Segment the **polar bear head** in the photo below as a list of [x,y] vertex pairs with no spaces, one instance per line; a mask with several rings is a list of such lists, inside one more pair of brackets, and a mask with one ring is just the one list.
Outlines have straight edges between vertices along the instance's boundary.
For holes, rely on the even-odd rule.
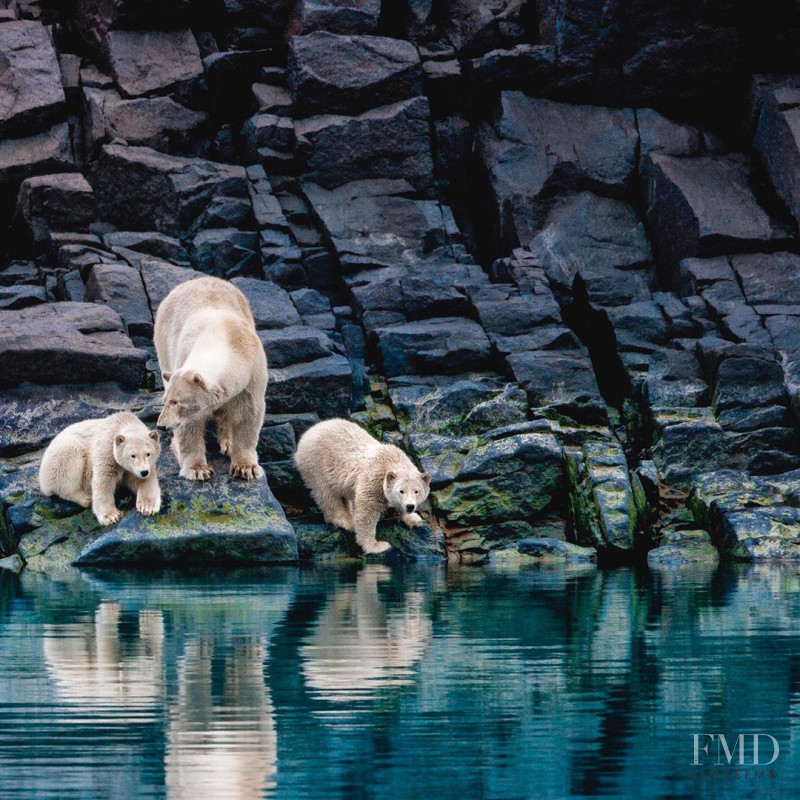
[[157,460],[161,452],[161,447],[157,430],[148,433],[136,434],[117,434],[114,439],[113,448],[114,459],[121,468],[142,479],[155,472]]
[[161,429],[173,429],[188,420],[208,412],[219,405],[220,399],[218,392],[212,389],[200,373],[192,370],[170,372],[162,374],[167,385],[164,397],[164,407],[157,421],[157,427]]
[[408,469],[401,469],[395,468],[386,472],[383,484],[384,495],[389,506],[401,513],[413,513],[427,499],[430,488],[430,475],[426,473],[420,473],[416,468]]

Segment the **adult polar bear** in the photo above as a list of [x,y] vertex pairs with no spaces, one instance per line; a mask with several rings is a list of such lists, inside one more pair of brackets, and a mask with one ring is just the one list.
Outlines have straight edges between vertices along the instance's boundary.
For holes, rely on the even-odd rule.
[[180,475],[189,480],[209,480],[215,472],[207,462],[205,443],[206,421],[214,416],[221,453],[231,456],[230,475],[249,481],[264,475],[257,461],[256,446],[264,417],[267,380],[267,363],[263,346],[258,337],[252,313],[246,298],[236,287],[219,278],[203,277],[179,285],[170,292],[158,308],[155,321],[154,342],[165,383],[164,408],[157,421],[158,428],[174,430],[172,446],[180,465]]

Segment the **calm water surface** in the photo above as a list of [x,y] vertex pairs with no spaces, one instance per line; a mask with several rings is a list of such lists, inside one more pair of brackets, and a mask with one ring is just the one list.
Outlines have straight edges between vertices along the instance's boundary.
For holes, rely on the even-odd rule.
[[[435,798],[439,800],[593,797],[800,797],[800,573],[780,567],[656,574],[625,569],[604,572],[537,569],[511,574],[479,569],[369,566],[362,568],[268,569],[200,574],[67,572],[55,579],[31,573],[0,577],[0,794],[1,798],[172,798],[179,800],[274,798]],[[781,745],[773,779],[709,777],[692,777],[693,733],[723,732],[732,743],[739,733],[769,732]]]

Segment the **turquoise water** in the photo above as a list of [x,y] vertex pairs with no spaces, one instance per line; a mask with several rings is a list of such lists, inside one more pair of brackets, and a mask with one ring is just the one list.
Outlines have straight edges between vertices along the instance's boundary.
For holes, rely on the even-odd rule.
[[[538,568],[505,575],[478,568],[368,566],[361,568],[261,569],[233,572],[173,573],[66,572],[53,579],[31,573],[0,577],[0,797],[6,798],[315,798],[488,798],[645,797],[792,797],[800,793],[800,573],[778,567],[654,574],[626,569],[580,572]],[[693,767],[693,733],[722,732],[731,744],[739,733],[768,733],[778,741],[781,753],[762,779],[721,773],[701,751],[702,766]],[[773,748],[763,736],[761,761],[768,760]]]

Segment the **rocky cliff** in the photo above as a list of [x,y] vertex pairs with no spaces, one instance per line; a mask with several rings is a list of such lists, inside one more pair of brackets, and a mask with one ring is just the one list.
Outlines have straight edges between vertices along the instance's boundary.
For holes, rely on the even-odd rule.
[[[800,389],[800,56],[800,14],[789,1],[753,5],[742,0],[650,4],[635,0],[158,0],[5,0],[0,11],[0,227],[5,232],[0,280],[0,491],[3,549],[42,569],[77,559],[84,563],[279,561],[345,556],[353,543],[315,517],[290,461],[297,437],[319,417],[348,416],[402,446],[433,476],[431,525],[420,537],[388,525],[386,533],[409,557],[481,560],[500,548],[522,560],[585,558],[588,546],[610,561],[648,555],[651,562],[800,557],[800,464],[796,436]],[[268,413],[259,448],[270,486],[248,487],[222,476],[202,487],[165,477],[165,513],[150,521],[131,511],[116,529],[100,531],[89,513],[36,495],[35,475],[41,450],[62,426],[83,418],[130,408],[152,423],[162,388],[152,345],[153,314],[170,289],[200,272],[230,278],[249,297],[269,361]],[[160,472],[176,472],[166,453]]]

